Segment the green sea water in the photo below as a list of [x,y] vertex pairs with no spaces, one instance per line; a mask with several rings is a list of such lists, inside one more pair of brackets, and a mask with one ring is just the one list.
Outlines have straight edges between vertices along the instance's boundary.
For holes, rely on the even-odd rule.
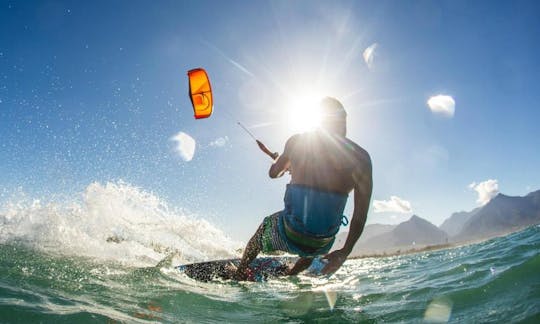
[[[194,281],[173,268],[180,263],[235,256],[235,246],[209,223],[201,223],[187,216],[172,212],[145,194],[122,186],[109,188],[99,187],[89,191],[84,204],[63,207],[38,204],[23,207],[11,206],[0,213],[0,323],[245,323],[327,323],[402,323],[436,322],[465,323],[540,323],[540,226],[534,226],[506,236],[467,246],[400,256],[350,260],[332,277],[319,279],[303,276],[275,279],[260,283],[239,283],[227,281],[204,283]],[[208,240],[196,240],[193,235],[200,236],[193,228],[201,228],[212,237]],[[116,193],[118,197],[103,204],[99,197],[111,198]],[[111,205],[110,201],[118,202],[118,206]]]
[[[226,282],[198,283],[176,272],[172,265],[162,265],[155,267],[129,267],[113,262],[100,262],[84,257],[70,257],[46,253],[16,244],[1,244],[0,249],[0,321],[4,323],[76,323],[160,322],[235,322],[397,322],[446,321],[459,323],[500,322],[538,322],[540,318],[540,227],[532,227],[524,231],[473,245],[445,250],[393,257],[350,260],[330,279],[320,280],[304,277],[271,280],[264,283],[242,283]],[[335,305],[328,304],[334,298]]]

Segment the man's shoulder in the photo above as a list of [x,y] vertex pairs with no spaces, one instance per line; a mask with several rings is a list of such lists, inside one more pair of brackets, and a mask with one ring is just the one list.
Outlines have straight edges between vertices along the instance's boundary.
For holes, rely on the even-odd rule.
[[345,138],[346,144],[348,146],[355,156],[359,161],[371,164],[371,159],[369,154],[366,150],[356,143],[348,138]]
[[291,149],[299,147],[298,145],[302,146],[309,142],[313,143],[313,139],[314,133],[312,132],[305,132],[303,133],[297,133],[289,137],[286,142],[286,147],[288,147]]
[[299,142],[301,138],[301,134],[294,134],[288,138],[285,144],[285,148],[289,150],[293,148]]
[[301,138],[303,134],[300,133],[294,134],[288,138],[287,142],[292,142],[290,141],[294,142],[297,141]]

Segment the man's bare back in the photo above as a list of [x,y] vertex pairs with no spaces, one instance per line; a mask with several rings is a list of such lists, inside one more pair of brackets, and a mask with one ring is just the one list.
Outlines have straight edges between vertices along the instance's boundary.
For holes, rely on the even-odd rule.
[[[362,156],[364,152],[360,147],[348,139],[331,135],[320,131],[296,135],[290,139],[290,151],[289,155],[291,175],[291,183],[304,185],[322,190],[343,193],[349,193],[354,187],[355,183],[353,173],[359,171],[360,165],[365,158]],[[284,154],[288,154],[286,145]]]
[[320,131],[293,135],[287,142],[283,153],[270,170],[270,177],[276,177],[282,174],[276,170],[289,170],[291,174],[291,184],[298,184],[322,190],[341,193],[348,193],[354,189],[356,181],[366,169],[371,169],[369,156],[365,150],[347,138],[333,135]]

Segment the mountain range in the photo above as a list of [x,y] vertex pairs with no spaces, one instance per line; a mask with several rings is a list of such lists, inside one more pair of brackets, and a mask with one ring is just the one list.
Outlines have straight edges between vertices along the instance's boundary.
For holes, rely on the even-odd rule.
[[[540,189],[523,197],[514,197],[498,194],[485,205],[468,212],[464,211],[454,213],[438,227],[415,214],[408,220],[397,225],[370,224],[365,227],[350,256],[357,256],[387,253],[397,253],[410,250],[417,250],[431,246],[446,244],[457,244],[486,239],[518,230],[531,225],[540,223]],[[341,248],[346,240],[348,232],[342,232],[336,238],[335,248]]]

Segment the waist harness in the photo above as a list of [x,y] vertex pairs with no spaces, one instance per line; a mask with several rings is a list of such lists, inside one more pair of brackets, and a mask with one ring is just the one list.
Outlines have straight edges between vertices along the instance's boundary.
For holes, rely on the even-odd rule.
[[285,207],[282,213],[280,224],[287,239],[298,246],[308,248],[309,250],[318,249],[326,246],[333,241],[337,232],[342,224],[347,225],[348,221],[343,214],[344,209],[349,195],[345,194],[325,191],[300,185],[288,184],[284,197]]

